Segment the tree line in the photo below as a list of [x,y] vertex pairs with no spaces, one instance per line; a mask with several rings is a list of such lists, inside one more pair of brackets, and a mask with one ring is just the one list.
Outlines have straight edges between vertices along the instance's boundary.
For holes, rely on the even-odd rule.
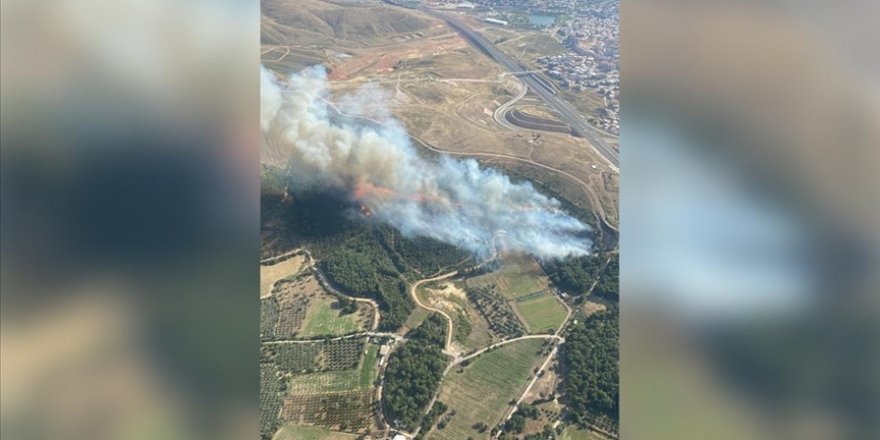
[[421,419],[427,405],[436,393],[448,360],[442,353],[442,347],[445,342],[446,322],[439,314],[433,313],[421,325],[409,333],[407,342],[391,354],[385,375],[385,387],[382,394],[383,405],[388,421],[412,431]]
[[594,281],[597,283],[592,294],[615,302],[619,299],[618,264],[619,259],[617,254],[612,255],[606,266],[605,262],[608,257],[604,254],[593,254],[584,256],[570,257],[546,263],[544,268],[553,283],[563,290],[575,295],[582,295],[588,292]]
[[568,415],[573,422],[584,427],[601,421],[610,420],[615,426],[619,420],[619,379],[618,375],[619,349],[618,307],[613,307],[608,310],[590,316],[583,321],[571,327],[566,335],[561,356],[561,361],[565,372],[564,391],[569,410]]

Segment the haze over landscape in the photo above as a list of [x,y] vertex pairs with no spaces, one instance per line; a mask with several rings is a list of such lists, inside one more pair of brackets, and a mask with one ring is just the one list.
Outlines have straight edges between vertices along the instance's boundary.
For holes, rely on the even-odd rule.
[[[483,259],[490,255],[493,235],[503,231],[508,249],[521,251],[546,259],[589,253],[590,242],[583,234],[590,229],[584,223],[562,212],[558,201],[540,194],[529,182],[513,183],[506,175],[482,167],[473,159],[452,159],[445,155],[430,161],[418,155],[402,126],[396,120],[388,119],[379,128],[332,120],[325,69],[317,66],[290,75],[287,81],[279,82],[264,68],[261,73],[263,142],[276,155],[281,155],[294,186],[304,188],[329,187],[346,191],[370,213],[370,217],[393,226],[408,236],[429,237],[467,249]],[[339,111],[349,114],[350,110],[378,105],[366,100],[373,96],[357,94],[338,104]]]
[[618,91],[616,2],[569,0],[557,3],[500,1],[263,0],[261,90],[261,435],[264,440],[430,439],[606,440],[619,438],[618,358]]

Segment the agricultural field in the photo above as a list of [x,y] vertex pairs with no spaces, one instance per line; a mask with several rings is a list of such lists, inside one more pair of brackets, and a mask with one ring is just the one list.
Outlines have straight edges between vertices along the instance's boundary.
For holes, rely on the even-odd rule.
[[271,340],[275,339],[275,330],[279,315],[279,306],[275,298],[271,297],[263,298],[261,300],[260,330],[261,340]]
[[546,290],[549,286],[549,281],[536,261],[532,258],[521,256],[504,257],[502,267],[496,271],[466,280],[468,287],[478,287],[488,285],[495,285],[505,298],[509,300],[514,300],[523,296]]
[[310,426],[300,426],[288,424],[280,429],[272,440],[356,440],[360,437],[354,434],[331,431],[325,428]]
[[377,371],[377,359],[378,347],[374,345],[369,345],[362,361],[359,365],[355,364],[355,368],[343,369],[335,369],[306,374],[296,375],[289,380],[289,394],[298,395],[347,391],[361,389],[369,389],[375,380]]
[[365,338],[347,338],[338,340],[326,341],[285,342],[270,344],[264,344],[262,349],[264,361],[273,362],[279,369],[293,373],[306,373],[324,371],[348,370],[356,368],[359,364],[366,342]]
[[558,329],[565,319],[567,313],[565,308],[559,301],[554,294],[548,291],[536,293],[521,297],[514,302],[514,308],[525,324],[530,333],[539,333]]
[[568,426],[563,432],[561,439],[564,440],[610,440],[611,438],[593,431],[587,430],[579,429],[573,426]]
[[[321,437],[320,435],[337,435],[320,429],[309,429],[309,427],[317,427],[363,435],[373,429],[373,386],[378,373],[378,345],[366,343],[365,337],[330,341],[318,341],[311,343],[273,344],[271,348],[288,350],[278,352],[273,359],[281,369],[288,372],[286,378],[286,396],[280,406],[280,420],[287,424],[279,435],[285,435],[294,439],[298,435],[332,439],[349,437]],[[291,365],[312,367],[298,371],[287,369]]]
[[[474,439],[489,438],[489,430],[499,422],[509,408],[509,402],[517,397],[527,383],[533,371],[542,361],[540,354],[544,341],[540,339],[524,339],[485,353],[477,357],[461,372],[453,371],[445,378],[441,388],[439,400],[445,402],[455,413],[443,429],[434,429],[428,434],[427,439],[462,440],[472,436]],[[480,422],[488,424],[489,428],[482,433],[473,427]]]
[[316,298],[310,302],[300,336],[305,338],[314,336],[333,335],[342,335],[368,329],[372,320],[373,309],[369,304],[359,303],[356,312],[347,314],[341,311],[340,302],[334,297],[328,295]]
[[302,268],[306,256],[297,254],[278,262],[272,264],[260,265],[260,298],[268,297],[271,294],[272,286],[275,282],[289,276],[296,274]]
[[300,395],[290,395],[285,399],[281,412],[280,418],[285,422],[300,426],[319,426],[335,430],[353,433],[363,433],[369,431],[373,423],[373,414],[372,410],[373,390],[357,390],[344,392]]
[[307,338],[319,336],[334,336],[369,330],[372,324],[375,311],[373,307],[366,303],[358,303],[355,311],[347,314],[338,298],[325,290],[312,272],[306,272],[292,277],[288,277],[276,282],[269,297],[261,299],[261,339],[266,340],[286,340],[294,338]]
[[467,320],[467,331],[465,336],[461,336],[466,332],[457,330],[465,326],[459,321],[455,322],[456,329],[454,343],[461,344],[465,352],[474,351],[488,346],[500,340],[493,336],[490,330],[488,320],[472,305],[470,305]]
[[[496,336],[503,338],[512,337],[524,332],[535,334],[557,329],[564,322],[567,312],[565,308],[552,292],[548,278],[536,261],[532,258],[520,255],[508,255],[503,257],[503,264],[498,270],[467,279],[465,283],[471,299],[483,313],[490,324],[490,328]],[[507,316],[511,311],[513,316]]]
[[276,425],[279,412],[282,404],[283,394],[281,387],[279,373],[278,369],[271,363],[260,363],[260,424],[261,434],[265,437],[270,436],[274,430]]
[[484,285],[480,287],[469,287],[467,291],[468,297],[476,306],[479,311],[488,323],[489,331],[496,337],[500,339],[507,339],[520,336],[525,333],[525,328],[516,315],[511,306],[498,291],[496,285]]

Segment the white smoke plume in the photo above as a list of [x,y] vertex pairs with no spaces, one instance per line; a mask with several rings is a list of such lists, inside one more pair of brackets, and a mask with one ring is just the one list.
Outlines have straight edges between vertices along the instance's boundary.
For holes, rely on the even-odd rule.
[[[296,186],[328,187],[344,191],[363,206],[370,219],[391,225],[407,236],[430,237],[471,251],[479,256],[491,255],[494,235],[504,233],[506,249],[526,252],[542,259],[548,259],[589,253],[591,243],[585,236],[590,227],[560,210],[560,203],[539,193],[528,183],[514,183],[506,176],[494,170],[481,168],[475,160],[459,160],[443,156],[436,160],[427,160],[419,156],[402,126],[392,119],[375,88],[341,99],[337,105],[331,105],[325,71],[320,67],[310,67],[289,77],[284,83],[263,67],[261,77],[261,122],[264,153],[287,166]],[[382,124],[373,124],[339,116],[338,112],[378,115]]]

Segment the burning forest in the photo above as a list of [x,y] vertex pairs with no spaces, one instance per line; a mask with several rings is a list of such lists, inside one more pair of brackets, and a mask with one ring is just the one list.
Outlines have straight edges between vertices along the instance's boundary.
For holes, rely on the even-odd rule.
[[[507,176],[493,169],[481,167],[474,159],[460,160],[442,156],[434,160],[428,160],[418,155],[405,130],[382,105],[385,100],[376,98],[377,89],[369,87],[354,96],[347,96],[332,105],[325,71],[319,67],[311,67],[282,80],[264,68],[261,73],[261,126],[263,155],[286,167],[292,192],[324,188],[344,191],[358,207],[364,220],[388,224],[407,236],[428,237],[466,249],[478,256],[488,256],[491,252],[493,234],[504,230],[509,250],[528,252],[544,260],[590,252],[589,226],[562,211],[559,201],[541,194],[529,183],[515,183]],[[339,118],[334,115],[355,113],[371,107],[383,124],[358,124],[356,118]]]

